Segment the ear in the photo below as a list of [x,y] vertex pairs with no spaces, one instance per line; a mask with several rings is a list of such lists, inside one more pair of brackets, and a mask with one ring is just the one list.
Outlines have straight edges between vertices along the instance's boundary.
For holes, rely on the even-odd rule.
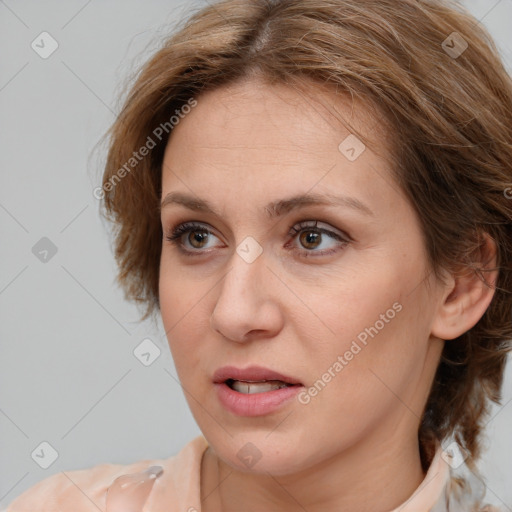
[[442,297],[436,314],[433,320],[431,334],[436,337],[445,340],[454,339],[471,329],[481,318],[490,304],[495,292],[495,285],[498,275],[496,267],[496,259],[497,249],[494,240],[486,233],[482,233],[482,241],[480,247],[475,253],[472,262],[477,269],[465,267],[459,272],[451,274]]

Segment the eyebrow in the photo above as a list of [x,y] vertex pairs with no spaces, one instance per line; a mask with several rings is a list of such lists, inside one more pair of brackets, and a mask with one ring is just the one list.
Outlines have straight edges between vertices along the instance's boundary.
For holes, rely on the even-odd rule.
[[[338,206],[347,207],[367,215],[373,216],[374,214],[366,205],[356,198],[347,196],[337,196],[330,194],[304,194],[281,200],[271,202],[264,208],[267,218],[272,219],[281,216],[291,211],[302,207],[314,205],[327,206]],[[212,214],[218,217],[221,216],[209,202],[203,199],[179,192],[172,192],[167,194],[161,203],[160,210],[172,204],[181,205],[191,210]]]

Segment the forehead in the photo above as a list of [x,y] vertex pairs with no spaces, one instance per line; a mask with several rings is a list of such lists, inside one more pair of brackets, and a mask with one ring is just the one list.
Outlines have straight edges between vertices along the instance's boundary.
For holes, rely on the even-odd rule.
[[388,129],[384,128],[382,115],[372,106],[346,94],[335,93],[333,87],[313,81],[301,81],[291,85],[266,83],[262,78],[254,77],[205,91],[196,98],[197,106],[184,116],[173,129],[169,141],[185,137],[190,145],[201,142],[203,147],[220,150],[241,145],[248,151],[274,147],[295,151],[297,146],[302,147],[309,142],[308,151],[313,151],[316,144],[320,153],[323,146],[328,144],[336,150],[338,143],[352,132],[371,139],[373,149],[385,154],[387,145],[385,140]]
[[[226,200],[230,194],[245,192],[269,197],[274,190],[285,196],[312,191],[320,193],[342,187],[347,194],[366,189],[364,195],[371,201],[375,191],[375,180],[392,182],[384,157],[387,153],[386,144],[381,134],[385,133],[368,107],[321,85],[314,83],[298,88],[281,84],[271,85],[258,80],[248,80],[208,91],[197,97],[197,106],[184,116],[174,128],[166,148],[162,169],[163,192],[171,188],[195,193],[204,197],[206,192],[218,192],[221,185]],[[352,133],[351,129],[371,140],[371,149]]]
[[[240,142],[249,149],[255,146],[267,146],[282,143],[286,148],[311,139],[318,143],[319,136],[338,140],[352,132],[372,137],[372,145],[384,147],[383,140],[384,133],[382,116],[370,105],[346,94],[335,93],[333,87],[312,81],[302,81],[292,85],[270,84],[259,78],[252,78],[221,86],[203,93],[196,98],[198,104],[191,113],[183,116],[187,121],[182,120],[173,130],[170,138],[176,138],[176,133],[183,131],[183,125],[187,125],[187,137],[193,132],[206,142],[219,142],[223,130],[229,130],[230,139],[225,142],[233,146]],[[252,144],[248,145],[248,138]]]

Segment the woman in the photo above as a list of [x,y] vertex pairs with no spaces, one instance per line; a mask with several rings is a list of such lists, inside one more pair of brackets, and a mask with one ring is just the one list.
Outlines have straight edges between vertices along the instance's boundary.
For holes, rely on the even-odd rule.
[[198,11],[143,67],[112,130],[103,184],[97,191],[114,226],[119,279],[129,297],[146,307],[145,316],[160,312],[182,387],[202,433],[173,458],[141,461],[125,466],[108,464],[49,477],[23,494],[8,508],[9,512],[55,510],[251,512],[262,511],[483,511],[485,487],[475,466],[481,452],[481,435],[491,401],[498,402],[511,337],[512,285],[512,85],[488,35],[470,15],[442,0],[225,0]]

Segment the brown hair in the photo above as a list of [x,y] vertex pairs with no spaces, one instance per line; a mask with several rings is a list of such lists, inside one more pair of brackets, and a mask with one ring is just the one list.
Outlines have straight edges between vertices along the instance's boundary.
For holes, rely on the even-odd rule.
[[[109,151],[103,181],[105,213],[115,226],[115,255],[120,269],[118,277],[128,298],[146,306],[145,319],[158,308],[158,280],[162,235],[160,220],[161,168],[165,146],[172,129],[168,119],[203,92],[258,73],[270,83],[324,85],[347,96],[357,98],[379,110],[391,128],[396,180],[418,213],[422,225],[430,266],[440,280],[444,269],[455,269],[464,264],[483,277],[471,261],[486,231],[497,244],[498,275],[493,300],[482,318],[473,328],[456,339],[446,342],[418,432],[424,470],[432,459],[435,442],[451,435],[477,459],[480,455],[480,437],[489,408],[489,399],[500,404],[503,374],[512,331],[512,200],[506,196],[512,181],[512,85],[489,34],[461,7],[436,0],[225,0],[197,11],[144,65],[131,88],[121,112],[110,131]],[[148,144],[149,139],[159,139],[155,147],[131,169],[125,166],[135,151]]]

